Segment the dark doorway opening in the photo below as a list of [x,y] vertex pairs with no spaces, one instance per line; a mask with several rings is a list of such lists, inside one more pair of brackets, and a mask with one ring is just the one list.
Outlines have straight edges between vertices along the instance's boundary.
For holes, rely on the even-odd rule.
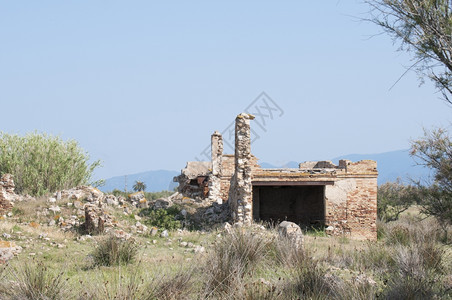
[[303,186],[253,186],[253,216],[255,220],[274,222],[278,222],[286,220],[294,222],[304,227],[322,227],[325,223],[325,202],[324,198],[325,185],[305,185]]

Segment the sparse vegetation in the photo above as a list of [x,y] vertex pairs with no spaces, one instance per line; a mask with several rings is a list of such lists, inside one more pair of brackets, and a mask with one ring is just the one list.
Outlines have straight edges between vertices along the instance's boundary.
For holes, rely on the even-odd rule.
[[401,213],[402,213],[415,203],[419,202],[419,191],[416,186],[410,185],[405,185],[401,183],[400,178],[395,182],[388,182],[383,184],[378,187],[378,191],[377,214],[379,219],[385,222],[393,221],[398,219]]
[[[323,230],[305,231],[303,247],[296,247],[292,240],[280,237],[273,225],[258,224],[248,227],[236,227],[203,231],[189,231],[178,227],[182,208],[190,211],[190,207],[174,205],[162,210],[141,209],[128,205],[129,212],[125,214],[122,206],[108,206],[104,209],[116,217],[115,227],[109,228],[111,235],[87,236],[76,230],[63,233],[58,224],[47,226],[49,220],[66,220],[78,210],[73,204],[68,205],[63,198],[51,204],[43,196],[34,201],[16,203],[14,216],[0,220],[0,234],[5,243],[13,243],[24,247],[18,257],[10,260],[0,271],[0,299],[32,299],[24,293],[55,295],[54,299],[297,299],[403,299],[404,295],[427,298],[451,299],[452,248],[444,242],[441,225],[436,219],[420,213],[419,206],[413,206],[400,213],[397,220],[378,223],[379,241],[357,241],[344,237],[328,237]],[[169,229],[169,235],[151,234],[151,228],[142,229],[138,223],[150,225],[151,218],[158,230]],[[59,205],[61,209],[58,213],[43,213],[51,205]],[[48,289],[45,281],[54,280],[58,285]],[[33,285],[24,285],[26,281],[37,282]],[[33,263],[35,259],[40,261],[40,265]],[[449,236],[452,228],[446,227]],[[15,289],[20,284],[23,288]]]
[[447,227],[452,225],[452,141],[447,130],[440,129],[429,131],[425,131],[423,138],[412,142],[411,155],[417,159],[419,164],[430,168],[433,172],[433,181],[426,184],[419,182],[417,184],[420,191],[420,203],[424,214],[435,217],[443,229],[444,237],[447,241]]
[[25,299],[48,300],[54,300],[65,299],[71,295],[71,289],[68,285],[64,275],[63,268],[56,270],[51,270],[42,262],[34,262],[30,263],[21,263],[18,267],[9,269],[10,273],[10,277],[14,280],[13,282],[3,281],[0,282],[0,293],[1,299]]

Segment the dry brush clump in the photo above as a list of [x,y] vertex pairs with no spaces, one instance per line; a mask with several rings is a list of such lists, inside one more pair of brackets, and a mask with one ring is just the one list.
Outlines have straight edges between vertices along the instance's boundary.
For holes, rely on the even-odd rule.
[[121,268],[120,266],[115,269],[113,274],[104,275],[94,280],[90,279],[86,280],[84,291],[79,294],[77,300],[86,300],[90,299],[107,300],[113,299],[130,300],[138,299],[143,300],[165,300],[188,299],[192,296],[193,286],[193,269],[188,268],[182,269],[172,273],[166,272],[157,275],[146,272],[140,267],[133,266],[126,268]]
[[0,299],[22,299],[45,300],[51,300],[68,299],[73,296],[73,291],[67,282],[67,280],[63,271],[57,271],[49,269],[43,262],[33,262],[31,263],[22,263],[15,267],[8,268],[9,277],[11,280],[2,279],[0,283]]
[[205,287],[204,286],[206,297],[214,295],[221,295],[230,291],[239,289],[243,281],[246,274],[251,274],[257,266],[266,256],[267,247],[270,242],[269,239],[250,229],[240,228],[236,228],[225,234],[213,247],[206,259],[203,271],[206,276]]
[[132,240],[123,240],[114,236],[110,235],[100,241],[98,245],[92,253],[91,256],[93,260],[93,266],[106,266],[125,265],[131,263],[135,260],[138,253],[138,245]]

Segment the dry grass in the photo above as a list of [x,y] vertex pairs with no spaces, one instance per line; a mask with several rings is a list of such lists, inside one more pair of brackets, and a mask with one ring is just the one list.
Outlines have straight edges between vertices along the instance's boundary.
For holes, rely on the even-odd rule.
[[13,279],[9,281],[3,280],[0,284],[0,294],[3,299],[17,299],[50,300],[65,299],[71,296],[72,292],[64,276],[64,272],[62,271],[56,272],[50,269],[42,262],[34,262],[30,263],[24,263],[15,268],[9,268],[10,278]]
[[[296,299],[404,299],[406,294],[415,297],[446,299],[451,298],[452,246],[442,243],[440,231],[434,220],[429,219],[421,221],[412,216],[404,216],[398,221],[380,225],[381,239],[375,242],[367,242],[315,235],[305,235],[303,248],[296,248],[290,241],[278,237],[274,229],[239,228],[229,234],[223,231],[201,232],[171,232],[170,238],[135,236],[138,247],[136,255],[139,259],[124,265],[104,267],[100,264],[95,268],[85,268],[87,261],[97,244],[101,244],[106,237],[101,236],[78,241],[76,233],[64,233],[56,227],[41,226],[37,228],[9,219],[0,221],[0,233],[10,233],[15,243],[24,247],[18,258],[11,260],[5,271],[0,273],[0,299],[13,298],[12,287],[25,286],[24,281],[34,282],[33,273],[45,278],[65,281],[61,289],[66,299]],[[181,246],[180,241],[191,242],[206,247],[206,253],[194,253],[191,249]],[[24,269],[25,265],[35,266],[33,257],[42,262],[43,269]],[[46,284],[27,285],[36,292],[45,291]],[[37,238],[42,233],[46,233],[50,241]],[[66,247],[61,249],[55,246],[54,242],[62,242]],[[16,288],[17,292],[24,298],[24,288]],[[23,215],[32,221],[33,216]],[[107,245],[105,249],[114,248]]]

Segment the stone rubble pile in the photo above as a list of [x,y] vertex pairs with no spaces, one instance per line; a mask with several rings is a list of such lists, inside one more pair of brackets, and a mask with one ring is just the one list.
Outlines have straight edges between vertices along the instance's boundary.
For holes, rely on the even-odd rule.
[[114,226],[113,222],[114,218],[107,213],[100,207],[92,203],[86,203],[85,206],[85,219],[84,228],[87,233],[92,234],[101,234],[105,232],[105,228]]
[[33,200],[34,198],[28,195],[23,196],[15,193],[15,185],[13,180],[13,176],[10,174],[5,174],[0,177],[0,217],[9,213],[12,209],[14,202],[19,201]]

